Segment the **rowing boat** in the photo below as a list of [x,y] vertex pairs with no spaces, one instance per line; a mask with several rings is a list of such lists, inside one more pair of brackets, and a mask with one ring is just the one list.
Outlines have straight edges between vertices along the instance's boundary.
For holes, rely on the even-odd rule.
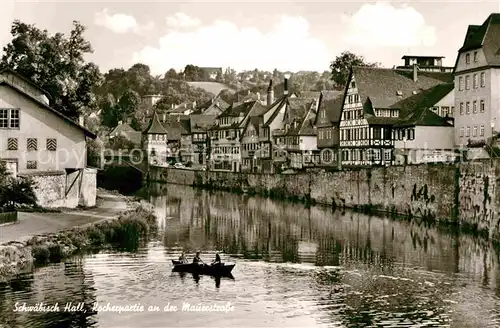
[[173,272],[183,272],[215,276],[222,276],[220,277],[230,276],[235,264],[227,264],[223,263],[212,265],[203,264],[195,263],[183,263],[180,261],[172,260],[172,264],[174,265]]

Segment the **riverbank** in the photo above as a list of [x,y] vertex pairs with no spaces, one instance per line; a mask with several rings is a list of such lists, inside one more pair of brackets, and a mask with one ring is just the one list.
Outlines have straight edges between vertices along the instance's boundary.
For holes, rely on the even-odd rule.
[[12,276],[33,265],[59,261],[67,257],[89,250],[97,250],[113,245],[135,246],[140,238],[146,237],[157,230],[157,221],[151,206],[143,202],[135,201],[133,198],[101,191],[99,195],[100,202],[97,207],[85,210],[56,213],[22,213],[24,216],[19,223],[2,227],[2,240],[9,239],[0,246],[0,281],[7,280]]
[[496,243],[500,243],[500,216],[496,214],[500,209],[500,181],[500,159],[496,159],[453,165],[417,165],[368,168],[335,172],[324,172],[289,174],[285,175],[230,172],[197,171],[151,166],[150,171],[150,181],[186,185],[200,188],[261,195],[275,199],[298,201],[308,204],[320,204],[340,208],[348,208],[371,214],[379,214],[411,219],[418,218],[457,228],[483,237]]

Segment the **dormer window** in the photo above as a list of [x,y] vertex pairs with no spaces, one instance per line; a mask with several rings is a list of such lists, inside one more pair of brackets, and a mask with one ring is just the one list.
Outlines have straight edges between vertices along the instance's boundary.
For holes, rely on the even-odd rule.
[[354,88],[356,87],[355,81],[352,81],[351,83],[351,87]]
[[478,53],[476,50],[473,55],[474,57],[473,58],[474,62],[477,62],[478,60]]
[[395,93],[399,96],[402,96],[403,95],[402,91],[399,90]]

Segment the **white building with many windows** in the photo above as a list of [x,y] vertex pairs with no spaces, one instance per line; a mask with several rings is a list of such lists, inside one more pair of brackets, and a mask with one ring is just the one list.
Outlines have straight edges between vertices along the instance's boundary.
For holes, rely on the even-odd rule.
[[454,76],[456,88],[455,97],[455,107],[457,112],[455,116],[455,144],[459,146],[467,146],[477,152],[476,157],[486,157],[487,153],[483,148],[489,138],[498,133],[500,126],[499,118],[500,112],[500,57],[497,52],[500,47],[500,14],[491,14],[482,25],[469,25],[463,45],[459,50],[454,70]]

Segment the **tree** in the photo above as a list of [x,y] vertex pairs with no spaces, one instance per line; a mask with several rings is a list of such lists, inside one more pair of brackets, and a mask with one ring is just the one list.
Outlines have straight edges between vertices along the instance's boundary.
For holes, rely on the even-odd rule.
[[341,55],[336,57],[334,61],[332,61],[330,65],[331,73],[331,78],[336,83],[336,87],[340,88],[345,86],[352,66],[356,66],[377,67],[379,63],[370,63],[366,62],[364,56],[359,56],[355,54],[348,51],[344,51]]
[[2,65],[10,68],[39,85],[49,93],[52,99],[51,106],[62,113],[72,118],[76,118],[84,107],[94,109],[96,108],[96,99],[93,92],[100,85],[102,77],[96,64],[85,62],[84,55],[93,52],[91,45],[83,36],[86,28],[77,21],[73,21],[73,28],[68,36],[60,32],[50,36],[47,30],[41,30],[34,25],[30,25],[17,20],[12,23],[11,33],[13,37],[12,41],[3,48]]
[[120,115],[122,120],[128,117],[133,115],[137,110],[139,107],[141,100],[141,98],[137,92],[133,90],[127,90],[127,91],[123,93],[118,102],[119,112]]
[[110,149],[117,150],[122,150],[129,149],[127,150],[133,149],[135,148],[135,144],[125,136],[120,135],[110,139],[108,145]]
[[165,75],[164,79],[177,79],[178,77],[178,75],[175,69],[171,68],[172,69],[169,69]]
[[183,72],[185,80],[188,81],[200,81],[204,79],[204,71],[199,67],[194,65],[188,64],[185,68]]
[[101,109],[101,120],[102,124],[108,127],[115,127],[120,119],[120,113],[119,108],[116,103],[114,96],[112,94],[108,94],[107,96],[100,99],[99,106]]
[[223,77],[223,79],[224,83],[229,84],[231,84],[237,81],[237,77],[236,72],[235,70],[228,67],[225,71]]

